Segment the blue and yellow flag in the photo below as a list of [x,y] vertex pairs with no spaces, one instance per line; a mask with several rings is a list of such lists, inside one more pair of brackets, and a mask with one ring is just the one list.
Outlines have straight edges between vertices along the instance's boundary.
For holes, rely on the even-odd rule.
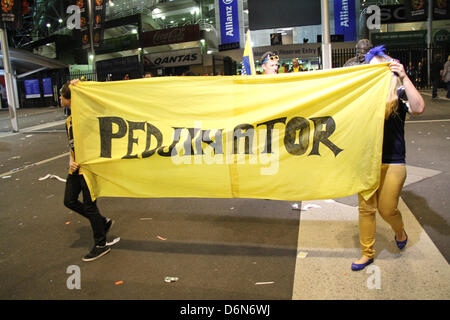
[[252,46],[251,48],[250,30],[247,31],[247,36],[246,43],[243,56],[242,67],[242,75],[256,75],[255,68],[253,55]]

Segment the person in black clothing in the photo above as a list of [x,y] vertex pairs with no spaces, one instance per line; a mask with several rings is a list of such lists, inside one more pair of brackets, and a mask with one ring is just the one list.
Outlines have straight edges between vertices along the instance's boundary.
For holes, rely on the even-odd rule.
[[433,99],[438,97],[437,95],[437,91],[439,86],[441,75],[440,71],[444,68],[443,67],[440,55],[436,55],[435,59],[431,65],[430,75],[431,79],[432,89],[432,97]]
[[416,72],[415,68],[412,63],[411,60],[405,70],[408,77],[412,82],[414,86],[415,84],[416,86]]
[[[94,246],[90,252],[81,259],[84,261],[91,261],[95,260],[109,252],[111,248],[106,241],[106,236],[114,221],[101,215],[97,207],[96,202],[91,200],[91,196],[88,187],[84,178],[79,164],[75,162],[74,140],[72,126],[72,114],[66,120],[66,130],[69,142],[70,152],[69,172],[66,181],[64,200],[64,205],[70,209],[76,212],[89,220],[93,231],[94,242]],[[71,109],[71,93],[69,83],[63,85],[60,91],[61,106]],[[83,193],[83,202],[78,201],[79,193]]]
[[423,62],[419,60],[418,65],[416,72],[416,81],[415,81],[417,89],[423,89],[425,86],[425,72],[423,64]]

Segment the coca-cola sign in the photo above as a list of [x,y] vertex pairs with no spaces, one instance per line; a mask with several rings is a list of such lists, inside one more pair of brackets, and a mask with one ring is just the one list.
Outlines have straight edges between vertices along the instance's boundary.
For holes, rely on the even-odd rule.
[[200,40],[200,32],[199,25],[189,25],[185,26],[166,29],[151,31],[143,33],[141,39],[141,47],[147,47],[163,45]]

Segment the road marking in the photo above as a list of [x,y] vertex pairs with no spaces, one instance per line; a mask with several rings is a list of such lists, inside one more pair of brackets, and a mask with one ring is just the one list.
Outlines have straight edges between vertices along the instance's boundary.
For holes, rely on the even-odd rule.
[[4,176],[13,175],[11,174],[17,173],[23,171],[28,168],[44,164],[63,157],[67,157],[69,154],[69,152],[62,154],[54,157],[37,162],[33,164],[27,165],[14,169],[11,170],[5,173],[0,174],[0,178],[2,178]]
[[439,119],[437,120],[421,120],[407,121],[404,123],[420,123],[437,122],[449,122],[450,120],[450,119]]
[[[436,99],[445,100],[449,101],[449,99],[445,97],[437,96],[439,97],[433,98]],[[422,94],[428,96],[432,96],[432,93],[423,92],[419,92]]]
[[60,121],[56,121],[48,123],[38,125],[21,129],[20,130],[19,132],[13,132],[1,133],[0,131],[0,138],[2,138],[16,135],[22,133],[27,133],[32,132],[38,130],[45,129],[51,127],[57,126],[65,123],[67,121],[65,120],[58,120]]

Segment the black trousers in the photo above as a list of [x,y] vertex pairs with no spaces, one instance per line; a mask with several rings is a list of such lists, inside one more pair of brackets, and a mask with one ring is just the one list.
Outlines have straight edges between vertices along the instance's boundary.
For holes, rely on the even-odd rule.
[[437,97],[437,93],[439,84],[440,81],[438,77],[437,79],[432,79],[432,97],[435,98]]
[[[106,242],[106,236],[105,232],[106,218],[101,215],[97,207],[96,202],[91,200],[91,196],[87,184],[82,174],[68,174],[66,182],[64,201],[65,206],[81,215],[89,220],[92,228],[95,245],[104,246]],[[79,194],[83,193],[83,203],[78,200]]]

